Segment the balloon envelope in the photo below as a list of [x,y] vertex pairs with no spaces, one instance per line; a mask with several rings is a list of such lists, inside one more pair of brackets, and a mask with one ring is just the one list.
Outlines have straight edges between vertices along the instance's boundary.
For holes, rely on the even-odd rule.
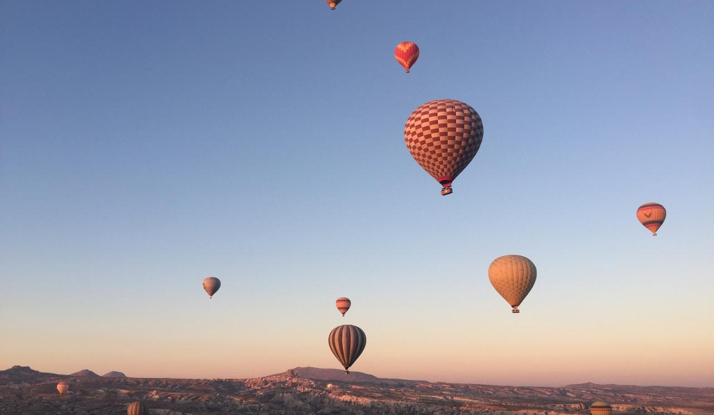
[[210,299],[220,288],[221,284],[221,283],[219,279],[212,277],[208,277],[203,280],[203,286],[204,290],[208,293]]
[[420,51],[417,45],[411,42],[402,42],[396,46],[394,54],[395,54],[395,58],[405,69],[408,74],[410,69],[417,60],[419,56]]
[[606,403],[601,401],[598,401],[593,403],[590,407],[590,409],[591,415],[611,415],[612,413],[612,409],[610,405]]
[[130,404],[127,410],[127,415],[148,415],[149,413],[149,409],[147,405],[145,403],[141,402],[132,402],[134,403]]
[[460,174],[471,161],[479,150],[483,136],[483,127],[481,119],[477,112],[471,107],[463,102],[447,99],[443,99],[425,103],[414,111],[409,117],[405,125],[404,134],[406,144],[409,151],[418,164],[443,186],[441,194],[446,195],[452,192],[451,188],[453,180]]
[[336,300],[336,306],[337,308],[342,314],[344,316],[346,312],[350,309],[351,305],[351,301],[347,298],[345,297],[341,297]]
[[62,381],[57,384],[57,389],[60,394],[63,394],[68,390],[69,386],[68,382],[64,381]]
[[641,224],[652,232],[653,236],[657,236],[657,231],[663,223],[666,217],[666,209],[661,204],[655,203],[647,203],[640,206],[637,211],[637,217]]
[[513,308],[513,313],[519,313],[518,307],[531,290],[536,280],[537,272],[535,265],[528,258],[518,255],[507,255],[498,258],[491,263],[488,272],[489,278],[491,283],[496,290]]
[[345,368],[345,372],[349,374],[348,368],[352,366],[363,351],[366,345],[366,335],[359,327],[351,325],[341,325],[331,331],[328,338],[328,343],[332,352],[335,356]]
[[325,0],[326,3],[330,6],[331,10],[335,10],[335,7],[339,4],[340,4],[342,0]]

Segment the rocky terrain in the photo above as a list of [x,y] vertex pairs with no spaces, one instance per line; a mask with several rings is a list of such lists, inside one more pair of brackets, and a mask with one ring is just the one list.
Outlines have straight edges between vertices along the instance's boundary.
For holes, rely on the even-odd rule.
[[124,373],[116,371],[111,371],[103,375],[101,376],[103,377],[114,377],[125,378],[126,376]]
[[90,370],[86,369],[79,371],[69,375],[71,377],[99,377],[99,375]]
[[[61,375],[37,372],[27,367],[16,367],[0,372],[0,415],[66,414],[91,415],[125,414],[128,403],[144,399],[154,415],[225,414],[357,414],[366,415],[429,414],[450,415],[483,414],[506,415],[559,415],[588,413],[587,408],[595,399],[612,403],[615,414],[638,414],[695,415],[714,414],[714,388],[653,387],[583,384],[560,387],[518,387],[438,383],[380,378],[357,372],[347,375],[338,370],[310,368],[295,368],[284,373],[261,378],[228,380],[220,379],[162,379]],[[59,380],[67,380],[71,387],[65,395],[60,396],[55,387]]]

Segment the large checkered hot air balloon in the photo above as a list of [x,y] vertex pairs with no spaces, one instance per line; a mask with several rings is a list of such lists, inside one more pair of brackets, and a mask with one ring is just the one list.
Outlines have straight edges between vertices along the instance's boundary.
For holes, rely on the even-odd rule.
[[363,351],[366,345],[366,335],[359,327],[351,325],[341,325],[331,331],[328,338],[328,343],[332,352],[344,367],[347,374],[349,374],[348,368],[352,366]]
[[442,185],[441,195],[447,195],[452,193],[452,182],[464,169],[471,161],[479,150],[483,136],[483,128],[481,119],[477,112],[469,105],[459,101],[446,99],[427,102],[415,110],[409,117],[405,125],[404,134],[407,147],[416,162]]
[[655,203],[647,203],[640,206],[637,211],[637,217],[641,224],[652,232],[653,236],[657,236],[657,231],[663,223],[666,217],[666,209],[661,204]]
[[395,51],[395,58],[405,69],[407,74],[410,72],[410,69],[419,57],[419,49],[417,45],[411,42],[402,42],[396,46]]
[[336,6],[343,0],[325,0],[326,3],[330,6],[331,10],[335,10]]
[[535,265],[526,257],[518,255],[507,255],[495,259],[491,264],[488,270],[489,280],[498,293],[512,306],[512,313],[520,313],[518,307],[531,290],[536,280],[537,272]]

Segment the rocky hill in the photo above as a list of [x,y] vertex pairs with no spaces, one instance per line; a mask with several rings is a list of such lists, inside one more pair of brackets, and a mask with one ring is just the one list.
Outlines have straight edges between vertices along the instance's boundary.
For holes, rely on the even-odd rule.
[[8,381],[30,381],[37,380],[60,377],[61,375],[54,374],[50,373],[43,373],[32,369],[28,366],[14,366],[11,368],[0,372],[0,379]]
[[[682,415],[710,415],[714,413],[714,388],[698,388],[638,387],[610,385],[571,385],[564,387],[522,387],[437,383],[380,379],[368,374],[362,374],[346,381],[331,378],[337,375],[331,370],[312,368],[295,368],[284,373],[260,378],[227,380],[215,379],[170,379],[91,377],[66,377],[32,371],[28,368],[14,369],[0,372],[0,414],[38,415],[43,414],[113,415],[123,413],[130,402],[143,399],[150,407],[152,415],[196,415],[240,414],[305,415],[309,414],[372,415],[477,415],[564,415],[587,414],[589,405],[596,400],[603,400],[612,404],[617,414]],[[60,397],[55,388],[59,379],[66,379],[70,384],[69,391]],[[9,377],[8,372],[26,375]]]
[[71,374],[68,376],[79,377],[99,377],[99,375],[92,371],[87,369],[85,369]]
[[365,373],[352,371],[347,375],[344,370],[334,369],[327,369],[308,367],[298,367],[281,374],[272,376],[288,375],[308,379],[328,381],[338,381],[352,383],[372,382],[373,383],[414,383],[422,381],[395,379],[381,378]]
[[126,378],[126,376],[124,373],[116,371],[111,371],[103,375],[102,376],[102,377],[117,378]]

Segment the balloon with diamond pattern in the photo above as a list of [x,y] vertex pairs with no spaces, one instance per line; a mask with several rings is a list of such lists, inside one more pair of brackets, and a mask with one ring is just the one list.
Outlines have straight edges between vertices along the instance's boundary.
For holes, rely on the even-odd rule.
[[407,147],[412,156],[422,168],[442,185],[441,195],[447,195],[452,193],[452,183],[471,161],[479,150],[483,137],[483,126],[479,114],[469,105],[459,101],[448,99],[442,99],[425,103],[416,109],[409,117],[405,125],[404,136]]
[[405,68],[407,74],[410,72],[410,69],[419,57],[419,48],[415,43],[411,42],[402,42],[396,46],[395,51],[395,57],[399,64]]

